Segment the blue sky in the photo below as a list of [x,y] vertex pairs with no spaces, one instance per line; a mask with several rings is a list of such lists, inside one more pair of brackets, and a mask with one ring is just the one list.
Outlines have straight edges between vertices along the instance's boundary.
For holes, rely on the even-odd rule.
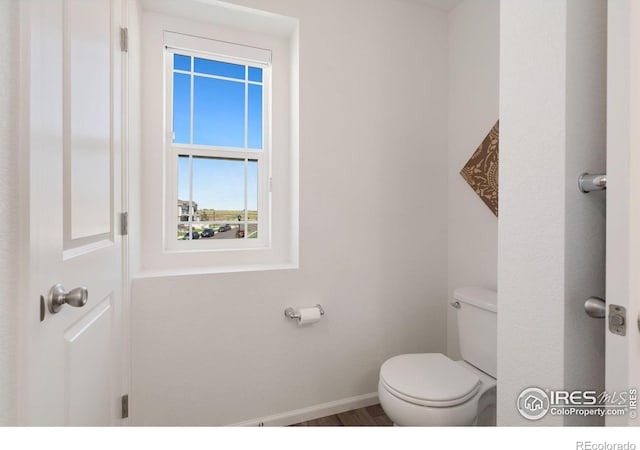
[[[193,157],[193,199],[197,204],[199,210],[205,209],[226,210],[244,210],[244,160],[229,160],[214,158]],[[248,181],[247,210],[257,210],[258,179],[258,166],[257,161],[249,160],[247,169]],[[178,198],[184,200],[189,199],[189,157],[181,156],[178,160]]]
[[[197,58],[193,58],[194,72],[193,86],[194,92],[193,119],[193,144],[245,148],[245,89],[247,85],[244,66]],[[198,209],[244,210],[244,161],[193,157],[193,199],[198,205]],[[189,144],[191,139],[191,74],[174,72],[174,96],[173,123],[176,143]],[[262,84],[248,84],[248,117],[247,138],[248,148],[262,149]],[[257,161],[249,161],[248,166],[248,195],[247,210],[257,210]],[[189,158],[180,156],[178,167],[179,176],[178,189],[179,199],[185,200],[189,198]],[[175,54],[173,69],[191,71],[192,57]],[[249,66],[248,77],[249,81],[262,82],[262,69]],[[225,80],[201,76],[196,73],[220,76],[239,81]]]

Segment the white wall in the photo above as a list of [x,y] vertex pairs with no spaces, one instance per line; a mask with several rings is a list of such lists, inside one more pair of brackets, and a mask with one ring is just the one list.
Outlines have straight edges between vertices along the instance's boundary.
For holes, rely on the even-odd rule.
[[5,212],[0,223],[0,425],[9,425],[15,421],[15,398],[16,338],[17,308],[16,299],[18,272],[18,209],[20,204],[18,200],[18,123],[18,52],[19,48],[18,19],[18,0],[1,0],[0,5],[0,40],[3,44],[0,48],[0,58],[3,62],[0,66],[0,108],[0,211]]
[[[447,46],[446,15],[415,2],[402,0],[305,1],[295,0],[237,0],[240,4],[300,18],[300,266],[299,270],[136,279],[133,283],[132,306],[133,385],[131,395],[133,421],[138,424],[223,425],[376,392],[379,365],[389,356],[403,352],[446,352],[446,272],[447,198],[442,187],[446,186],[447,104]],[[317,324],[303,330],[282,316],[285,307],[322,303],[327,317]]]
[[[501,2],[500,43],[501,48],[500,89],[500,213],[498,247],[498,287],[500,311],[498,317],[498,425],[533,425],[520,416],[515,408],[516,398],[524,388],[532,386],[553,389],[604,389],[603,322],[586,317],[582,303],[590,295],[604,295],[604,193],[579,194],[575,182],[582,171],[595,172],[605,170],[606,4],[598,0],[580,0],[550,1]],[[602,423],[599,419],[564,418],[547,416],[535,425],[569,425]]]
[[[495,290],[497,286],[497,238],[498,220],[465,181],[459,173],[498,119],[499,87],[499,0],[470,0],[462,3],[449,13],[448,22],[449,55],[448,158],[448,298],[451,302],[453,289],[463,286],[477,286]],[[458,360],[459,356],[456,316],[453,308],[448,308],[447,354]]]

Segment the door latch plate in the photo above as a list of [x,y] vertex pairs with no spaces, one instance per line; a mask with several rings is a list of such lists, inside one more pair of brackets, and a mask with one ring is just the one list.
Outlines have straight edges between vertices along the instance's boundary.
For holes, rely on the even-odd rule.
[[126,394],[121,396],[121,419],[125,419],[129,417],[129,401],[128,394]]
[[622,336],[626,336],[626,308],[622,306],[610,304],[609,307],[609,331],[614,334]]

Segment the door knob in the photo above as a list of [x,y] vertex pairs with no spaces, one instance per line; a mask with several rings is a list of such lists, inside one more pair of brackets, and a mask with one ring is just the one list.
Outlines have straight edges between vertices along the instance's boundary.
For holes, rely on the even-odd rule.
[[606,309],[605,302],[602,298],[596,297],[591,297],[586,300],[584,305],[585,311],[590,317],[597,318],[604,318],[606,315]]
[[48,300],[48,308],[50,312],[54,314],[59,312],[59,311],[64,304],[68,304],[75,307],[82,307],[87,303],[88,297],[88,291],[86,287],[79,287],[66,292],[62,284],[56,284],[50,289]]
[[584,173],[580,175],[578,180],[579,190],[583,193],[588,193],[594,191],[601,190],[605,190],[607,186],[607,174],[592,174]]

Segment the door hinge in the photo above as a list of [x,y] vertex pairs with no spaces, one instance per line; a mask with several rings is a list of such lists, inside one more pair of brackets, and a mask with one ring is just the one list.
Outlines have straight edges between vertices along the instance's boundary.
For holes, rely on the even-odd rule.
[[121,418],[124,419],[128,418],[129,414],[129,409],[128,394],[126,394],[121,397]]
[[120,30],[121,44],[121,51],[124,52],[128,52],[128,28],[121,28]]
[[122,212],[121,215],[120,231],[121,235],[125,236],[128,235],[128,212]]

